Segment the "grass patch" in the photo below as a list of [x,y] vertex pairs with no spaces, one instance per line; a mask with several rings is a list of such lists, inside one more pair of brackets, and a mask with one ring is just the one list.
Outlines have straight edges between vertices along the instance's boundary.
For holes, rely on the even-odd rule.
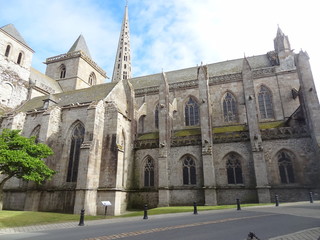
[[[0,212],[0,228],[21,227],[31,225],[38,225],[54,223],[58,223],[74,221],[79,221],[81,215],[71,214],[55,213],[47,212],[43,212],[21,211],[8,211],[4,210]],[[85,220],[89,220],[104,219],[104,216],[85,216]]]
[[217,133],[234,132],[244,131],[249,130],[246,128],[248,127],[244,125],[234,125],[236,126],[231,126],[219,127],[213,128],[213,133]]
[[[176,213],[189,212],[193,212],[193,206],[173,206],[171,207],[162,207],[150,209],[148,211],[148,215],[154,215],[165,214]],[[197,206],[197,211],[220,210],[225,209],[235,209],[238,207],[235,205],[220,205],[218,206]],[[144,215],[144,211],[133,211],[133,212],[122,215],[119,217],[127,217],[142,216]],[[260,206],[274,204],[272,203],[260,204],[256,203],[258,204],[241,204],[241,207]]]
[[260,123],[259,126],[260,129],[265,129],[276,128],[285,126],[285,122],[281,121],[277,121],[273,122],[270,122]]
[[195,129],[189,129],[179,130],[175,132],[174,132],[173,136],[176,137],[182,137],[187,136],[200,135],[201,133],[201,129],[197,128],[193,128]]
[[[20,211],[8,211],[4,210],[0,212],[0,228],[23,227],[23,226],[38,225],[67,222],[78,222],[80,219],[80,214],[69,214],[46,212]],[[191,214],[193,211],[193,206],[173,206],[171,207],[162,207],[150,209],[148,211],[148,215],[154,215],[174,213],[190,212]],[[85,221],[90,220],[94,220],[110,218],[132,217],[144,215],[144,211],[139,210],[137,211],[133,211],[123,215],[114,217],[112,216],[85,216]],[[198,206],[197,209],[199,211],[216,210],[227,209],[237,209],[236,205],[222,205],[218,206]],[[273,203],[268,204],[241,204],[241,207],[258,206],[269,205]]]
[[140,136],[139,136],[137,140],[145,140],[158,139],[159,137],[159,132],[152,132],[154,133],[150,133],[144,134]]

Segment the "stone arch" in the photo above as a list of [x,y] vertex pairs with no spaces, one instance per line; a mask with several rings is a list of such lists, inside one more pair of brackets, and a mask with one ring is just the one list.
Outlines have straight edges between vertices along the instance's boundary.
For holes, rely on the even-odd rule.
[[184,115],[185,125],[188,126],[199,126],[200,124],[200,107],[199,100],[195,97],[193,95],[189,95],[184,101]]
[[66,77],[66,72],[67,70],[65,64],[62,64],[58,67],[59,77],[61,79]]
[[4,55],[5,55],[5,57],[9,58],[11,54],[12,50],[12,44],[10,43],[8,43],[6,47]]
[[226,169],[227,181],[228,184],[242,184],[244,183],[243,176],[243,165],[242,163],[243,161],[240,155],[234,152],[230,152],[224,157],[224,161]]
[[0,103],[6,105],[9,103],[11,98],[12,98],[12,94],[14,89],[14,86],[9,82],[5,82],[7,81],[0,83],[1,90],[0,93]]
[[38,143],[39,141],[40,132],[41,126],[39,123],[32,131],[30,135],[30,137],[35,137],[35,142]]
[[88,81],[89,85],[96,85],[96,76],[94,72],[91,72],[89,76]]
[[257,91],[257,104],[259,108],[259,113],[260,119],[274,119],[275,117],[274,113],[273,94],[271,89],[264,84],[262,84],[258,86]]
[[237,99],[235,95],[232,91],[228,90],[224,92],[224,93],[221,97],[221,101],[220,99],[222,112],[223,121],[226,122],[238,122],[239,117],[238,114],[238,103]]
[[78,169],[80,157],[80,149],[82,142],[83,144],[85,133],[85,129],[84,125],[81,121],[77,120],[79,121],[74,122],[69,129],[68,133],[68,141],[70,141],[68,165],[67,170],[67,176],[66,181],[69,182],[77,182]]
[[180,163],[182,175],[182,185],[196,185],[199,181],[199,168],[197,158],[190,154],[184,154],[180,159]]
[[150,155],[146,155],[141,162],[141,167],[140,165],[141,173],[141,182],[143,187],[151,188],[156,186],[157,179],[156,168],[156,163],[154,159]]
[[16,64],[23,65],[24,55],[25,55],[23,51],[20,51],[18,55],[17,62],[18,63]]
[[278,183],[281,184],[289,184],[296,183],[297,173],[295,170],[296,158],[295,154],[291,151],[287,149],[283,148],[277,152],[274,156],[277,172]]

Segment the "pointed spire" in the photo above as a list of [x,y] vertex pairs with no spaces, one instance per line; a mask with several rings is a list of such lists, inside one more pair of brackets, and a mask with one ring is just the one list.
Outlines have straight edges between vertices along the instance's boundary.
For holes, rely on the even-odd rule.
[[129,24],[128,11],[128,7],[126,4],[120,35],[118,45],[117,52],[115,60],[114,69],[112,79],[113,83],[115,80],[115,82],[119,81],[123,79],[129,79],[132,77],[131,70],[131,63],[130,42],[130,35]]
[[91,58],[91,56],[85,40],[82,34],[81,34],[74,43],[68,52],[68,53],[81,50],[83,52],[90,58]]
[[28,45],[23,38],[19,32],[15,27],[13,24],[10,24],[6,25],[0,28],[1,30],[5,31],[5,32],[13,37],[20,42],[29,47]]
[[275,51],[279,53],[279,52],[284,51],[289,51],[291,50],[290,46],[290,42],[289,41],[288,36],[285,35],[280,28],[278,24],[277,34],[276,38],[274,40],[274,45]]

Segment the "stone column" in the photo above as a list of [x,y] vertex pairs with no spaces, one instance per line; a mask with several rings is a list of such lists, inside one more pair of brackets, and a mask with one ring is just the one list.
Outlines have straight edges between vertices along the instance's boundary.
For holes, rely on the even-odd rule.
[[85,128],[85,134],[84,141],[81,147],[80,157],[78,171],[78,176],[77,181],[75,202],[74,209],[74,213],[79,213],[83,207],[88,215],[96,215],[97,207],[97,190],[99,183],[100,171],[101,153],[103,133],[104,119],[104,105],[102,100],[98,102],[92,102],[87,111],[87,116]]
[[170,193],[168,187],[168,153],[170,152],[171,136],[171,120],[169,108],[169,87],[165,73],[162,73],[162,81],[160,85],[159,92],[159,157],[158,161],[159,169],[159,180],[158,178],[159,186],[158,185],[159,192],[159,206],[168,206],[170,202]]
[[299,96],[301,105],[302,106],[305,117],[314,145],[315,150],[319,160],[320,134],[320,109],[319,100],[317,94],[311,69],[309,61],[309,57],[306,52],[299,51],[301,52],[296,56],[296,64],[300,83],[301,87]]
[[204,182],[205,205],[216,205],[217,203],[216,185],[215,170],[213,162],[212,143],[212,127],[211,118],[212,114],[210,97],[209,90],[209,86],[208,82],[209,80],[207,72],[207,67],[201,65],[198,69],[199,92],[200,100],[201,131],[202,149],[203,174]]
[[254,165],[254,169],[256,181],[256,186],[258,197],[259,203],[267,203],[271,201],[270,196],[270,188],[267,175],[267,168],[265,160],[264,155],[262,144],[262,140],[260,131],[258,123],[258,119],[256,102],[256,98],[254,89],[252,73],[248,60],[245,58],[243,61],[243,67],[242,71],[245,101],[248,125],[251,145],[252,155]]

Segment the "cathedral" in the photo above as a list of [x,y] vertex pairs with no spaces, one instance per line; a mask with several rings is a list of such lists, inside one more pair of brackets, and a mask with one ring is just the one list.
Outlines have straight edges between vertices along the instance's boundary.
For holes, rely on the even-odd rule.
[[4,209],[78,213],[84,208],[87,215],[102,215],[106,212],[102,201],[110,201],[111,205],[107,209],[108,215],[119,215],[131,208],[140,208],[146,204],[150,207],[182,205],[211,205],[234,204],[237,198],[243,203],[273,203],[276,194],[281,201],[307,201],[311,191],[319,200],[320,188],[320,108],[307,52],[296,53],[291,49],[289,39],[278,26],[274,42],[274,48],[262,55],[247,57],[145,76],[133,77],[132,70],[128,10],[126,6],[123,19],[111,82],[105,83],[107,74],[92,58],[84,37],[80,35],[67,52],[45,59],[46,69],[44,74],[31,67],[34,52],[14,26],[9,24],[0,28],[0,128],[19,129],[25,137],[35,136],[39,142],[45,143],[53,149],[54,154],[43,161],[57,172],[51,180],[41,185],[13,178],[5,184]]

